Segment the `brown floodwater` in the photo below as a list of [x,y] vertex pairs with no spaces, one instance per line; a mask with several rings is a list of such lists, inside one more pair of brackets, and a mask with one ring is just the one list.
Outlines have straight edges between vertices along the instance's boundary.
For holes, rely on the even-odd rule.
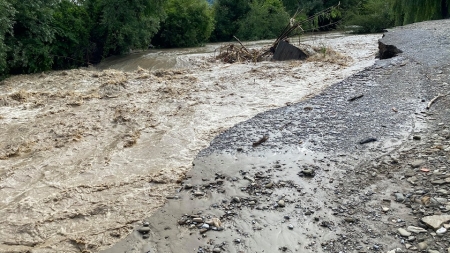
[[[333,54],[314,57],[306,61],[224,64],[213,59],[214,51],[221,44],[208,44],[205,48],[151,50],[122,57],[110,58],[96,68],[54,72],[10,77],[0,85],[0,220],[0,252],[79,252],[83,250],[97,251],[108,247],[128,234],[136,223],[151,215],[166,202],[166,197],[174,191],[192,166],[192,162],[200,150],[208,146],[212,139],[225,130],[264,111],[300,101],[313,96],[332,84],[340,81],[374,63],[379,35],[358,35],[325,34],[303,39],[303,43],[322,48]],[[271,44],[263,41],[245,44],[249,47]]]

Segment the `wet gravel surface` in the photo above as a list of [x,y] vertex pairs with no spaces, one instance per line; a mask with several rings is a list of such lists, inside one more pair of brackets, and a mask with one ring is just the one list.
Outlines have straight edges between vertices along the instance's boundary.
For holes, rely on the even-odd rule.
[[392,45],[404,52],[392,58],[377,61],[375,65],[325,90],[322,94],[297,104],[266,112],[239,124],[220,135],[196,158],[194,169],[186,175],[186,179],[162,209],[145,221],[127,238],[106,252],[392,252],[450,252],[450,241],[446,233],[450,226],[450,166],[450,62],[446,56],[450,55],[450,20],[441,20],[416,24],[390,30],[380,42],[381,45]]

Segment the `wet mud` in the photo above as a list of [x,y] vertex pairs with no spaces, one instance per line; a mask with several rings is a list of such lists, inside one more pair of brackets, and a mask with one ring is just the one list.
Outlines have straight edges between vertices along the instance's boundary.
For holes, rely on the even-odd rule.
[[194,161],[194,168],[187,173],[179,188],[167,197],[167,203],[152,215],[140,222],[129,236],[105,252],[352,252],[448,252],[450,243],[446,234],[450,226],[449,178],[450,150],[449,122],[450,118],[450,61],[441,55],[450,50],[448,42],[441,40],[450,34],[449,20],[415,24],[390,30],[382,39],[380,45],[394,45],[398,50],[398,56],[376,61],[373,65],[354,75],[323,90],[317,95],[293,104],[261,113],[228,129],[213,139],[210,146],[202,150]]
[[211,60],[212,53],[176,56],[177,60],[189,62],[189,68],[174,70],[151,70],[139,68],[131,72],[111,69],[81,69],[11,77],[0,84],[0,193],[0,252],[96,252],[109,247],[130,233],[144,218],[152,216],[178,188],[192,167],[192,160],[218,135],[234,125],[251,118],[261,112],[295,103],[314,96],[328,86],[373,64],[379,35],[318,37],[310,42],[338,53],[331,57],[327,54],[304,62],[268,62],[245,64],[224,64]]

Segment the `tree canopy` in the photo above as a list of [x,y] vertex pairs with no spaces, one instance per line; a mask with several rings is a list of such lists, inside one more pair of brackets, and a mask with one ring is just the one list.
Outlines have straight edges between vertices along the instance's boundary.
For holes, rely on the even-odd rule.
[[165,47],[181,47],[198,46],[202,45],[208,41],[212,31],[214,28],[214,19],[212,9],[205,0],[169,0],[165,6],[167,17],[163,23],[159,33],[154,40],[154,45]]
[[200,46],[209,41],[231,41],[235,35],[243,40],[263,39],[276,37],[288,23],[290,17],[299,11],[298,20],[304,20],[320,11],[340,3],[340,11],[330,13],[333,15],[315,15],[310,22],[313,29],[332,29],[336,27],[336,21],[343,19],[343,26],[353,25],[359,28],[357,32],[379,32],[388,27],[433,19],[447,18],[450,11],[449,0],[35,0],[31,1],[17,0],[0,0],[0,79],[10,74],[33,73],[53,69],[60,69],[84,66],[100,62],[103,58],[113,55],[124,54],[137,49],[147,49],[151,42],[160,47],[177,47]]

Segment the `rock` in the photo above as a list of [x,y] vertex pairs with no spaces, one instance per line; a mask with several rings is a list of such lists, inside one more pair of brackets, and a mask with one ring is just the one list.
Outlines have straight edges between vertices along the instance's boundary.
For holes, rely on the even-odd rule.
[[200,197],[198,196],[204,196],[205,194],[205,193],[200,191],[196,191],[195,193],[194,191],[194,196]]
[[397,230],[400,235],[406,237],[407,237],[411,236],[411,232],[409,232],[406,230],[402,228],[400,228]]
[[448,223],[446,222],[450,221],[450,215],[435,215],[431,216],[427,216],[423,218],[422,217],[422,222],[426,223],[429,226],[435,229],[439,229],[443,223]]
[[137,231],[142,234],[146,234],[146,233],[150,232],[150,228],[148,227],[140,227],[142,228],[138,228]]
[[272,188],[273,186],[273,182],[269,182],[271,183],[266,184],[265,187],[266,188]]
[[415,176],[411,176],[413,177],[409,177],[406,181],[413,185],[416,185],[417,183],[417,177]]
[[234,242],[239,244],[240,242],[241,244],[241,239],[238,238],[234,240]]
[[195,222],[199,223],[203,222],[203,218],[202,218],[196,217],[198,218],[193,218],[193,222]]
[[414,236],[409,236],[407,239],[408,242],[412,242],[416,240],[416,237]]
[[213,251],[214,253],[218,253],[222,251],[221,250],[220,248],[214,248]]
[[439,251],[435,250],[428,250],[428,253],[441,253]]
[[233,197],[232,200],[232,202],[240,203],[241,201],[239,197]]
[[294,227],[291,223],[290,225],[289,223],[288,228],[292,230]]
[[416,168],[417,168],[424,164],[426,161],[421,159],[417,159],[410,163],[411,167]]
[[440,185],[448,183],[449,182],[447,182],[444,180],[435,180],[430,182],[432,183],[430,184],[436,185]]
[[450,253],[450,246],[447,250],[447,253]]
[[222,225],[221,221],[217,218],[213,218],[212,220],[213,224],[212,225],[218,228],[221,228],[222,226]]
[[388,212],[390,209],[387,207],[382,207],[382,211],[384,212]]
[[277,204],[278,204],[279,207],[285,207],[285,202],[282,198],[281,200],[279,200]]
[[419,227],[412,226],[408,226],[407,229],[407,231],[415,233],[425,233],[428,232],[424,229]]
[[428,244],[426,242],[422,242],[417,245],[417,246],[419,250],[424,250],[428,248]]
[[447,232],[447,229],[443,227],[441,228],[439,228],[436,232],[438,235],[443,234]]
[[304,175],[308,177],[313,177],[315,174],[314,170],[309,168],[307,169],[302,170],[303,175]]
[[205,223],[203,224],[202,224],[201,228],[208,229],[210,228],[210,225]]
[[396,199],[397,202],[403,202],[405,199],[404,195],[401,193],[395,193],[394,195]]
[[146,222],[143,223],[144,228],[145,227],[149,227],[150,223],[146,221]]
[[421,136],[415,135],[414,137],[413,135],[413,140],[421,140]]

